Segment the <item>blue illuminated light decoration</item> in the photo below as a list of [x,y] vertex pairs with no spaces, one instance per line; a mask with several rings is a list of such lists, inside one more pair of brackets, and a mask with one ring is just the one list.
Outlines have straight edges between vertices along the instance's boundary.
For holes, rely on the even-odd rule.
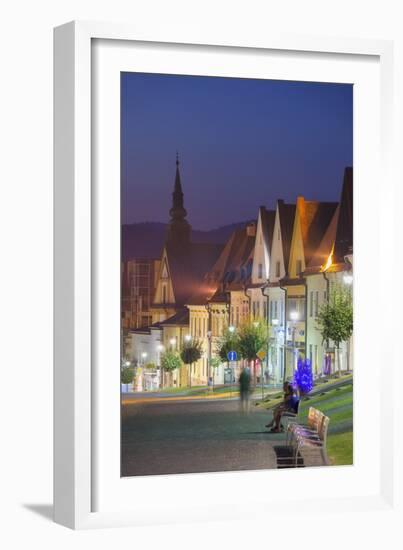
[[314,386],[312,368],[310,359],[303,359],[299,356],[296,369],[294,372],[293,383],[294,387],[298,389],[301,394],[306,394],[310,392]]

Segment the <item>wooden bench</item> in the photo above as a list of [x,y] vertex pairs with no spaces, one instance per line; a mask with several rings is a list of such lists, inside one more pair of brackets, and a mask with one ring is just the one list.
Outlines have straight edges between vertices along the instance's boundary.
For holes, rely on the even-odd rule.
[[297,464],[299,454],[303,455],[304,462],[312,466],[317,465],[329,464],[326,449],[328,428],[330,420],[326,415],[317,409],[310,407],[308,414],[307,424],[303,425],[295,423],[289,425],[287,431],[287,444],[294,446],[294,454],[295,464]]

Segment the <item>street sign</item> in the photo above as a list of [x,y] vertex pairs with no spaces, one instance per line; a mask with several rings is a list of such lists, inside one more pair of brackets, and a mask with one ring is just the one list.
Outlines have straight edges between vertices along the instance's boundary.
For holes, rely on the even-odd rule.
[[265,359],[266,355],[266,351],[262,349],[258,351],[257,356],[262,362]]
[[227,355],[229,361],[236,361],[237,359],[237,355],[236,351],[229,351]]

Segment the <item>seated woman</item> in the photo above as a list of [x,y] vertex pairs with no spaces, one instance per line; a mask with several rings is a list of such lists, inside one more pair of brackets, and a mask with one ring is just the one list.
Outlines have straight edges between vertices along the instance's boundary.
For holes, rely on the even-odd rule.
[[270,423],[265,426],[268,428],[272,428],[271,432],[275,433],[279,433],[281,430],[280,424],[283,413],[288,411],[293,412],[297,411],[298,398],[293,387],[291,383],[285,382],[283,386],[284,398],[282,402],[273,409],[273,419]]

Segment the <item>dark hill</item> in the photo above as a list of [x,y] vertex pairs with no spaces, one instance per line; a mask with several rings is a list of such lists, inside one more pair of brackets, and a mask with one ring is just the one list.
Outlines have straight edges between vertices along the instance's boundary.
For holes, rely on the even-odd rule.
[[[159,258],[163,247],[166,229],[166,224],[155,222],[146,222],[122,225],[122,260],[125,261],[136,258]],[[223,226],[209,231],[192,230],[192,242],[223,244],[226,242],[234,230],[248,223],[248,221]]]

